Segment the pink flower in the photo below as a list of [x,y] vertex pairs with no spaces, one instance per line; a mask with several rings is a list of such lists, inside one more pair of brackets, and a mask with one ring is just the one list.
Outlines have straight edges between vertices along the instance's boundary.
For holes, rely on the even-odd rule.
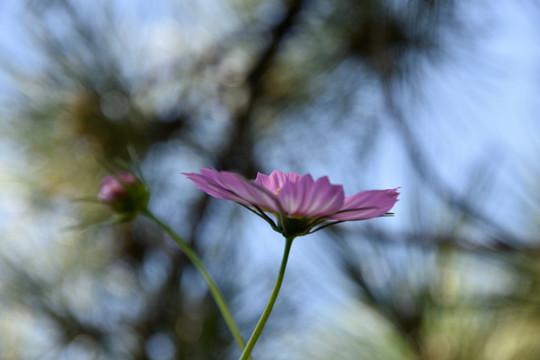
[[[365,220],[384,215],[390,210],[397,201],[398,194],[397,189],[363,191],[351,196],[345,197],[342,186],[331,184],[326,176],[315,180],[308,174],[302,176],[295,173],[285,173],[276,170],[269,175],[258,173],[257,178],[253,181],[248,180],[234,173],[209,169],[200,169],[201,173],[183,173],[198,187],[210,195],[222,199],[234,201],[246,207],[270,223],[273,229],[281,233],[285,236],[299,236],[309,234],[331,225],[345,221]],[[265,212],[275,215],[277,220],[276,224]]]
[[149,193],[145,184],[141,182],[138,178],[131,174],[126,172],[121,172],[114,175],[108,175],[104,177],[98,195],[98,200],[110,207],[113,211],[129,218],[133,218],[140,212],[145,209],[149,198]]

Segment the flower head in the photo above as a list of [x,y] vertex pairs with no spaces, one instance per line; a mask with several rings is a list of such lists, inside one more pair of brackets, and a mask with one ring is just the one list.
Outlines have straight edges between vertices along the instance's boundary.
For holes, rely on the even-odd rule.
[[[198,187],[210,195],[222,199],[234,201],[246,207],[267,221],[273,229],[288,237],[300,236],[315,232],[325,227],[344,221],[351,221],[364,220],[385,215],[393,206],[396,202],[399,194],[396,189],[364,191],[351,196],[345,196],[341,185],[331,184],[326,176],[315,180],[308,174],[302,176],[295,173],[285,173],[276,170],[269,175],[259,173],[253,182],[233,173],[208,169],[201,169],[201,173],[183,173]],[[277,224],[266,214],[271,212],[276,218]]]
[[104,176],[98,195],[98,200],[108,206],[113,211],[124,216],[129,219],[134,217],[143,210],[145,209],[149,199],[149,191],[145,184],[132,174],[125,172],[121,172],[117,174]]

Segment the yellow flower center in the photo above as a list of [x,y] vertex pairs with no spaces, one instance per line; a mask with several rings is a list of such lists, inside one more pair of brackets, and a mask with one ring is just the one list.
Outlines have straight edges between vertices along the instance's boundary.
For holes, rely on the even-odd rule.
[[281,190],[281,188],[278,188],[274,194],[276,197],[278,195]]

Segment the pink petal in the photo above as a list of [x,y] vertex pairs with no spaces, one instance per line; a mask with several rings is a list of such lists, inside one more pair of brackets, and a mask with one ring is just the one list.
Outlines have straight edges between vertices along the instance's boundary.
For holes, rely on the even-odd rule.
[[292,217],[296,216],[312,218],[324,216],[332,214],[341,209],[344,199],[342,185],[331,185],[327,177],[320,178],[316,181],[308,174],[301,177],[298,182],[286,182],[277,197],[281,204],[285,213]]
[[191,173],[182,173],[194,182],[196,186],[210,195],[215,197],[240,203],[247,206],[256,206],[273,209],[278,207],[274,196],[270,193],[237,174],[229,172],[210,169],[201,169],[201,174]]
[[302,177],[301,175],[294,173],[284,173],[278,170],[275,170],[269,175],[258,173],[254,183],[268,190],[272,193],[275,193],[284,186],[286,182],[291,182],[295,183],[299,181]]
[[104,177],[102,182],[98,196],[98,199],[103,202],[112,202],[118,200],[127,195],[127,190],[123,184],[113,175],[108,175]]
[[278,211],[277,199],[275,197],[272,193],[252,182],[236,174],[228,172],[220,172],[220,179],[221,183],[246,202],[240,202],[251,207],[251,205],[259,207],[266,210]]
[[227,200],[236,201],[242,200],[235,194],[230,191],[225,187],[224,187],[216,176],[217,170],[215,174],[213,171],[214,170],[204,171],[208,169],[201,169],[201,174],[193,173],[181,173],[194,182],[197,187],[204,191],[208,194],[215,197]]
[[378,190],[364,191],[354,195],[345,198],[344,203],[338,214],[331,216],[330,219],[344,221],[363,220],[377,217],[383,215],[391,209],[397,201],[398,193],[397,189],[389,189],[387,190]]

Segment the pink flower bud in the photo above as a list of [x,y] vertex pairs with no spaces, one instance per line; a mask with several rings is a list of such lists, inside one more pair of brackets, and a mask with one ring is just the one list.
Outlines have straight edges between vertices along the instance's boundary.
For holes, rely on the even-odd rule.
[[149,193],[147,187],[138,178],[131,174],[126,172],[122,172],[115,175],[109,175],[105,176],[102,182],[98,196],[99,201],[107,205],[115,212],[132,218],[145,209],[149,198]]

